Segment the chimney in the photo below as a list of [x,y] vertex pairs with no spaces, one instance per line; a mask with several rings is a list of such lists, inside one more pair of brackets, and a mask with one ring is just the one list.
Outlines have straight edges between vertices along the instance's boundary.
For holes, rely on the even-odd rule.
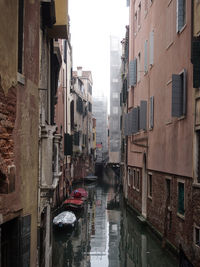
[[78,77],[82,77],[82,67],[78,66],[80,67],[77,67],[77,75]]

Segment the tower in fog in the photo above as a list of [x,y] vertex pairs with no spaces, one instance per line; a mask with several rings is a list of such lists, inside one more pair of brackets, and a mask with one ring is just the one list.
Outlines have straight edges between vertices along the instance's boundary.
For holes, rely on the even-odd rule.
[[121,50],[120,41],[118,37],[111,36],[110,39],[110,107],[109,130],[109,162],[114,164],[120,162],[120,139],[121,141],[120,132],[120,114],[121,116],[120,101],[121,79],[120,71],[121,61]]

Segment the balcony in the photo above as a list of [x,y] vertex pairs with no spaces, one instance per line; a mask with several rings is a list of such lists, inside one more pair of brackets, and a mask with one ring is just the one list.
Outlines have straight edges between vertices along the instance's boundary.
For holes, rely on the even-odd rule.
[[48,33],[51,38],[60,39],[67,39],[68,33],[68,0],[55,0],[55,6],[56,22],[53,26],[52,28],[48,28]]

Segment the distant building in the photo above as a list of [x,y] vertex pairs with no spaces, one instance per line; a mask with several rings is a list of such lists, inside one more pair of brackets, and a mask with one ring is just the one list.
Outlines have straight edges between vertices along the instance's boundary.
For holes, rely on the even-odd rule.
[[107,98],[104,96],[97,96],[93,97],[93,114],[96,119],[96,163],[101,163],[105,162],[108,158],[108,124],[107,126],[108,121],[107,116],[108,118],[107,109]]
[[73,178],[78,179],[83,178],[93,171],[94,152],[93,147],[93,131],[92,108],[92,86],[93,84],[91,71],[83,71],[82,67],[78,67],[77,71],[73,71],[73,76],[74,82],[73,87],[71,91],[72,95],[71,108],[71,131],[73,135],[73,155],[72,159],[73,169]]
[[121,55],[120,42],[119,38],[111,36],[110,39],[110,105],[109,128],[109,163],[119,163],[120,161],[120,145],[121,141],[120,126],[120,117],[121,113],[120,104],[121,80]]

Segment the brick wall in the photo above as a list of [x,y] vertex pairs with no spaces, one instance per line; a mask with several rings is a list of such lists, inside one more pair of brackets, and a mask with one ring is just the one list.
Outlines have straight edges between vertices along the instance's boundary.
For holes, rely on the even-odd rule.
[[14,149],[13,132],[16,116],[16,88],[11,88],[8,92],[6,96],[3,90],[0,85],[0,193],[8,193],[14,191],[15,187],[15,177],[14,154]]

